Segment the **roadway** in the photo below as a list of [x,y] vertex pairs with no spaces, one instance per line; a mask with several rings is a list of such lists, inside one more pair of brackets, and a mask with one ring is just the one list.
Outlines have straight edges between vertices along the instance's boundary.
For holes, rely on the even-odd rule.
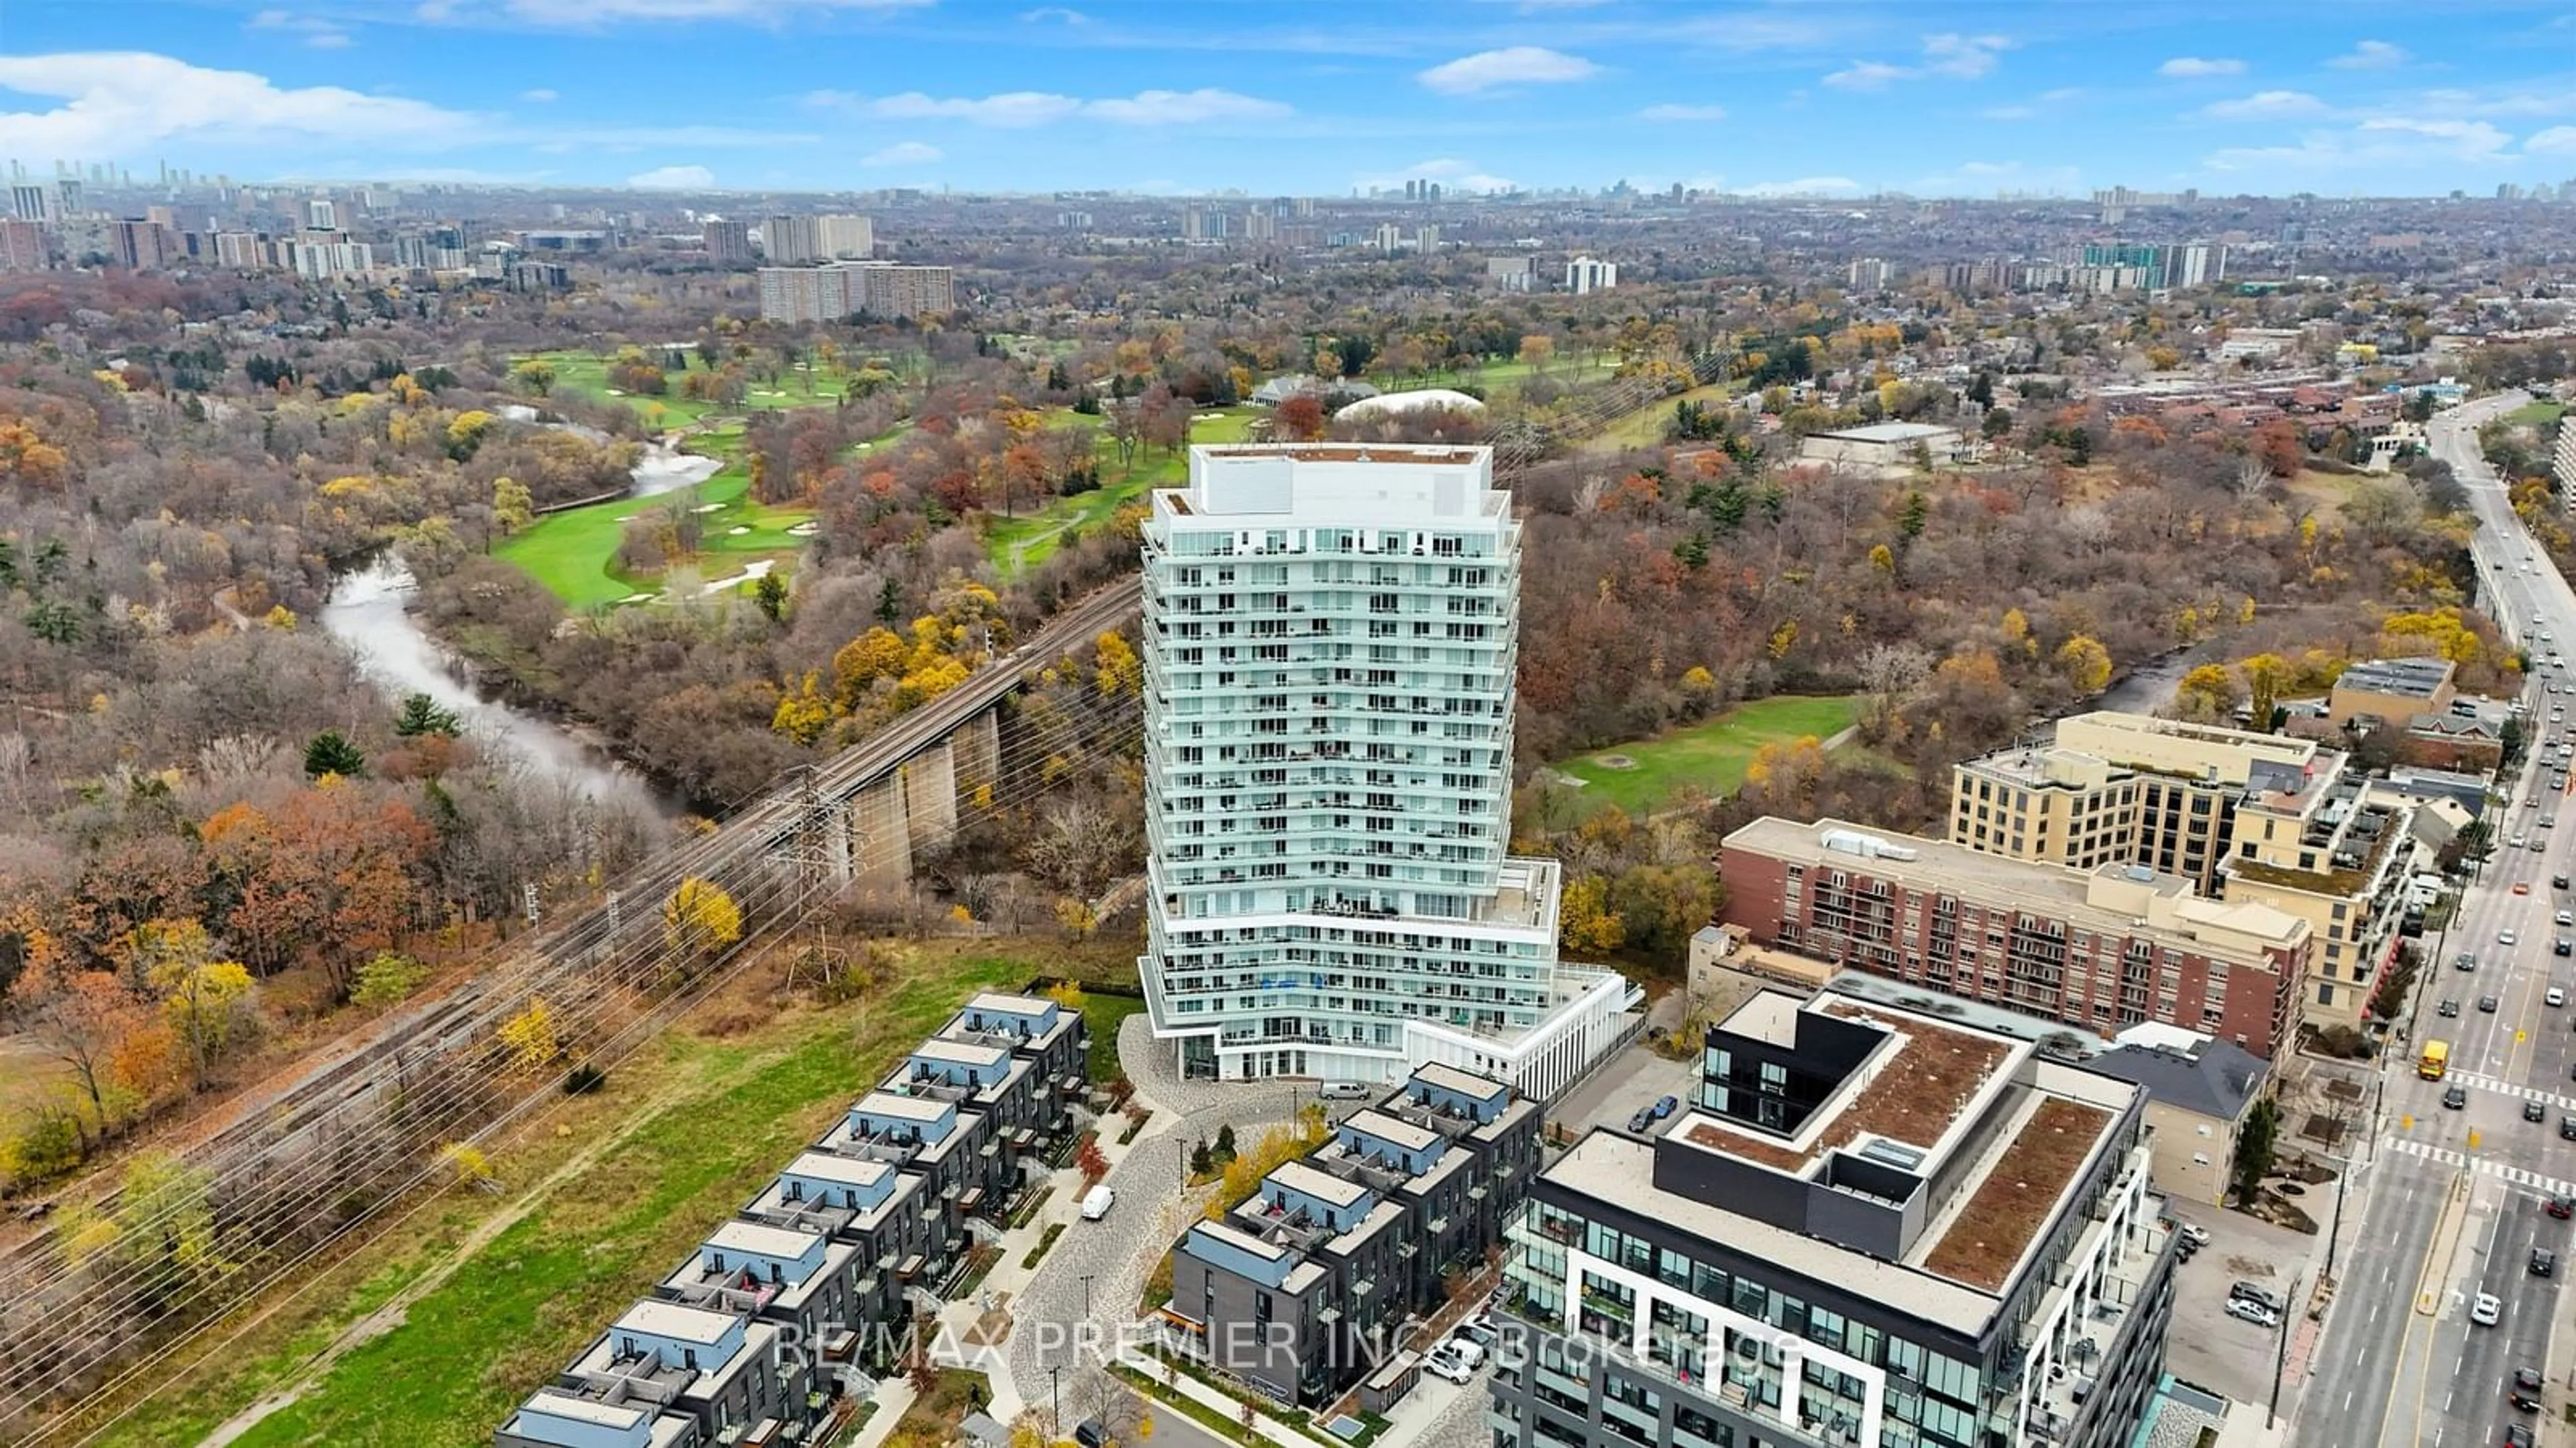
[[[2566,1257],[2576,1230],[2542,1211],[2549,1195],[2576,1192],[2576,1140],[2561,1138],[2560,1121],[2576,1121],[2576,1008],[2547,1005],[2552,986],[2576,993],[2576,960],[2552,953],[2558,936],[2576,942],[2576,924],[2558,926],[2557,912],[2576,909],[2576,896],[2552,887],[2552,876],[2576,872],[2576,800],[2554,785],[2555,754],[2570,725],[2549,715],[2576,702],[2569,672],[2536,666],[2525,723],[2532,745],[2494,821],[2498,846],[2465,888],[2448,927],[2428,947],[2411,1019],[2389,1041],[2373,1123],[2355,1156],[2344,1274],[2312,1360],[2293,1439],[2316,1448],[2500,1443],[2507,1423],[2533,1420],[2510,1407],[2506,1391],[2515,1367],[2549,1370],[2550,1330],[2559,1308],[2557,1280],[2531,1276],[2526,1265],[2536,1245]],[[2524,400],[2511,394],[2442,413],[2430,426],[2432,447],[2466,486],[2479,524],[2474,547],[2482,604],[2514,640],[2539,657],[2576,641],[2576,595],[2530,540],[2475,445],[2475,425]],[[2451,1043],[2450,1075],[2442,1082],[2420,1080],[2414,1058],[2430,1038]],[[2471,1299],[2482,1291],[2503,1301],[2498,1325],[2470,1324]],[[2525,1101],[2540,1101],[2544,1120],[2525,1120]],[[2444,1104],[2451,1087],[2466,1092],[2464,1107]],[[2473,970],[2454,967],[2463,952],[2476,956]]]

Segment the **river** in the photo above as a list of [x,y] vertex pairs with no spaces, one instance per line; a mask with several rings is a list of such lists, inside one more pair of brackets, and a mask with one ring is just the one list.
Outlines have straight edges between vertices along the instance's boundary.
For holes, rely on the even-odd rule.
[[[481,695],[442,644],[428,635],[408,609],[418,591],[415,579],[389,550],[367,566],[340,574],[322,611],[321,626],[353,653],[362,671],[393,700],[422,692],[459,716],[469,734],[489,749],[511,756],[542,776],[562,781],[599,803],[628,806],[654,816],[672,817],[682,812],[682,804],[600,747],[553,721]],[[703,483],[722,466],[720,460],[683,453],[668,440],[651,442],[632,471],[631,497],[648,497]]]
[[514,758],[539,775],[566,783],[600,804],[626,806],[656,817],[676,816],[681,807],[638,772],[556,722],[483,696],[471,686],[446,649],[424,631],[408,609],[417,591],[416,581],[390,551],[367,566],[340,574],[321,613],[321,626],[353,654],[362,672],[394,701],[421,692],[458,716],[468,734],[485,748]]

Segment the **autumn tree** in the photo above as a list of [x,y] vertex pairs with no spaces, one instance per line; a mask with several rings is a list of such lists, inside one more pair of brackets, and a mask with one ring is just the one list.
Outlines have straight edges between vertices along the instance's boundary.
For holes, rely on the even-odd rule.
[[560,1056],[562,1049],[560,1029],[551,1009],[542,998],[531,1000],[527,1006],[504,1022],[497,1031],[497,1038],[507,1060],[519,1070],[532,1074],[546,1069]]
[[2236,677],[2224,666],[2212,663],[2199,665],[2188,671],[2177,684],[2176,693],[2177,704],[2187,718],[2205,721],[2220,721],[2231,712],[2241,693]]
[[542,398],[548,395],[557,380],[557,371],[551,364],[535,357],[520,362],[513,367],[511,374],[513,380],[521,389],[534,396]]
[[1279,440],[1305,442],[1324,437],[1326,418],[1321,400],[1311,393],[1299,392],[1282,401],[1273,414],[1274,427]]
[[2278,654],[2266,652],[2257,654],[2239,661],[2238,668],[2245,678],[2254,728],[2269,729],[2282,691],[2294,676],[2291,664]]
[[742,937],[743,925],[741,911],[729,894],[711,881],[691,876],[680,883],[663,904],[664,939],[671,948],[696,961],[711,960]]
[[208,1085],[215,1066],[250,1035],[255,1022],[256,986],[248,969],[236,961],[171,959],[153,968],[150,983],[160,997],[162,1016],[185,1050],[194,1088],[201,1091]]
[[1606,882],[1599,875],[1583,875],[1568,880],[1563,887],[1560,903],[1560,943],[1567,952],[1583,959],[1603,959],[1618,950],[1625,941],[1625,924],[1622,916],[1608,907]]
[[2102,644],[2089,636],[2078,634],[2067,639],[2055,653],[2055,663],[2060,674],[2078,695],[2087,696],[2100,693],[2109,683],[2112,671],[2112,660]]
[[8,1019],[48,1059],[64,1069],[88,1106],[87,1120],[78,1123],[84,1155],[100,1138],[113,1131],[129,1108],[114,1066],[117,1051],[145,1021],[139,1002],[110,973],[78,968],[60,948],[47,943],[10,994]]
[[2285,418],[2275,418],[2258,428],[2252,438],[2255,455],[2271,478],[2288,479],[2296,476],[2304,464],[2306,453],[2305,442],[2296,424]]

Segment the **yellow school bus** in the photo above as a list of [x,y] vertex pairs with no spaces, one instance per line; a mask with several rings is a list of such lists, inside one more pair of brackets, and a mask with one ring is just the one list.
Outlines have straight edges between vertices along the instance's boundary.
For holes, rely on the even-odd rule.
[[2418,1064],[2419,1077],[2428,1080],[2440,1080],[2446,1073],[2450,1049],[2446,1041],[2430,1040],[2423,1045]]

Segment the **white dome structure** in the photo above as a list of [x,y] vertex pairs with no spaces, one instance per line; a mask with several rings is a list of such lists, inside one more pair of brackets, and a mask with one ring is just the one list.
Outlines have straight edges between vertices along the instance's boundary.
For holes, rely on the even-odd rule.
[[1477,398],[1453,389],[1433,388],[1383,394],[1352,403],[1335,413],[1336,420],[1365,421],[1388,416],[1400,416],[1427,410],[1483,411],[1486,405]]

